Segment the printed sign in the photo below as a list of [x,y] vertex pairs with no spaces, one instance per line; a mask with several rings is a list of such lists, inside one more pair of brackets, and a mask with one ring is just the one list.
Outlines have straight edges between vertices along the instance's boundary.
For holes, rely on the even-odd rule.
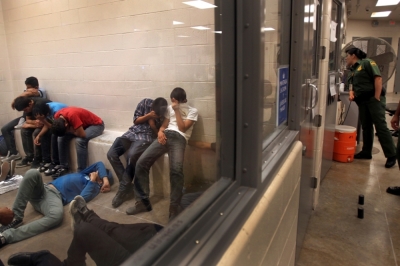
[[278,97],[277,102],[277,126],[278,126],[287,121],[288,113],[288,99],[289,77],[289,70],[288,66],[286,66],[278,69],[278,78],[277,93]]

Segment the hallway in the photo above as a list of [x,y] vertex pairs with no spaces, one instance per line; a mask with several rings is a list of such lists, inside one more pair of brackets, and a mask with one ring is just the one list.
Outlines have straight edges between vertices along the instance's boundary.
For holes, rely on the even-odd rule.
[[[400,173],[397,165],[389,169],[383,167],[386,161],[377,138],[375,137],[372,160],[355,160],[351,163],[344,163],[334,162],[332,166],[321,185],[318,208],[312,213],[303,245],[297,265],[301,266],[320,265],[399,265],[400,261],[400,197],[386,193],[387,186],[400,186]],[[365,198],[364,209],[364,219],[357,218],[358,198],[359,194],[363,194]],[[398,102],[400,98],[399,94],[389,94],[386,102]],[[388,125],[389,129],[391,116],[387,116]],[[395,144],[398,138],[394,138]]]

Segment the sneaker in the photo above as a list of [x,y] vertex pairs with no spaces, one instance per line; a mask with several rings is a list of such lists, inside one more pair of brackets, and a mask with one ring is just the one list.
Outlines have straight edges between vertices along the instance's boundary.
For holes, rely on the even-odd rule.
[[31,169],[35,169],[39,170],[39,169],[41,165],[42,164],[38,161],[40,160],[37,160],[34,158],[31,164]]
[[21,225],[23,221],[19,219],[16,219],[14,220],[9,224],[5,226],[1,226],[0,229],[0,233],[2,233],[7,230],[13,228],[17,228]]
[[52,177],[54,180],[68,173],[68,169],[66,168],[61,168],[57,170],[57,172],[52,175]]
[[133,192],[123,191],[118,191],[112,201],[112,206],[115,208],[119,207],[122,203],[129,199]]
[[5,247],[3,246],[7,245],[7,243],[5,238],[0,232],[0,248]]
[[136,201],[135,206],[131,207],[126,210],[126,214],[129,215],[134,215],[143,212],[148,212],[152,210],[152,207],[148,199],[140,201]]
[[0,157],[0,161],[1,160],[8,158],[10,155],[10,151],[8,151],[6,156],[4,156]]
[[25,122],[25,118],[23,117],[21,117],[17,125],[13,127],[16,129],[22,128],[22,127]]
[[392,156],[392,157],[387,158],[387,160],[385,164],[385,168],[389,168],[393,167],[396,163],[397,156],[396,158],[396,156]]
[[51,163],[51,164],[45,172],[44,172],[46,176],[52,175],[56,173],[61,167],[62,166],[58,165]]
[[388,187],[386,191],[387,193],[400,196],[400,187],[396,186],[391,186],[393,187]]
[[40,172],[44,172],[52,166],[53,164],[49,162],[49,163],[42,162],[40,165],[39,170]]
[[2,162],[6,161],[10,162],[12,160],[18,160],[22,159],[22,157],[18,152],[17,154],[8,156],[8,157],[2,160]]
[[362,151],[354,155],[354,159],[372,159],[372,155],[368,155],[364,153]]
[[80,223],[84,220],[83,218],[85,214],[89,212],[89,210],[87,207],[86,202],[82,196],[78,195],[71,202],[69,208],[69,212],[71,216],[72,220],[71,227],[73,231],[76,226],[76,225]]
[[10,170],[10,166],[9,162],[5,161],[1,166],[0,178],[0,182],[4,181],[7,177],[7,174],[8,176]]
[[25,167],[31,165],[32,161],[32,160],[27,157],[25,157],[21,162],[17,163],[16,167],[18,168]]
[[37,258],[43,255],[51,253],[47,250],[40,250],[42,251],[32,252],[21,252],[13,254],[8,258],[8,260],[7,264],[10,265],[32,265],[32,261],[31,259],[32,255],[35,255],[36,259]]

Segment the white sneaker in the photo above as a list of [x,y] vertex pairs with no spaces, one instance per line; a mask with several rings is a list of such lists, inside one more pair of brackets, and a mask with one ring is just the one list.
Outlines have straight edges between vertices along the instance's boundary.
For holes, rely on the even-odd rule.
[[17,129],[22,128],[22,127],[25,122],[25,118],[21,117],[18,123],[14,128]]

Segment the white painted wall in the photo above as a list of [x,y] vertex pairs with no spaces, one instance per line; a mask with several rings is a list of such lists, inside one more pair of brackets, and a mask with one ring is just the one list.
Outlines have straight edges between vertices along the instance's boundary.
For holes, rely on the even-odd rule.
[[[214,9],[202,10],[190,7],[177,0],[153,0],[147,1],[131,0],[2,0],[4,23],[0,25],[1,34],[0,45],[8,48],[11,70],[12,98],[21,93],[26,76],[36,76],[39,80],[40,86],[46,89],[51,100],[89,109],[105,120],[106,128],[125,130],[132,125],[133,112],[138,102],[145,97],[166,97],[169,101],[169,94],[174,87],[181,86],[187,91],[189,103],[199,109],[200,117],[193,134],[193,139],[205,141],[215,141],[215,77],[214,18]],[[194,30],[191,26],[208,26],[210,30]],[[185,23],[173,26],[173,20]],[[8,56],[1,56],[1,60],[6,60]],[[7,111],[2,108],[1,116]],[[7,50],[1,49],[1,55]]]
[[[397,55],[398,43],[400,36],[400,25],[390,26],[386,23],[384,21],[380,21],[379,27],[372,27],[371,21],[367,21],[351,20],[349,19],[347,24],[346,37],[346,43],[351,42],[353,37],[366,37],[370,36],[375,37],[392,37],[392,46]],[[389,92],[393,92],[395,76],[394,74],[388,82],[387,91]]]

